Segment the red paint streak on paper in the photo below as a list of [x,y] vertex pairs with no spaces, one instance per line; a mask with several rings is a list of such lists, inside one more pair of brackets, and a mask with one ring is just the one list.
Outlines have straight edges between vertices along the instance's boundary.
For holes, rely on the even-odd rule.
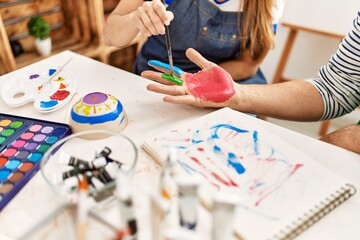
[[60,84],[59,89],[65,89],[67,86],[65,84],[61,83]]
[[[190,157],[191,161],[192,160],[200,166],[210,173],[210,175],[214,177],[216,180],[220,182],[226,186],[237,186],[236,183],[234,183],[230,178],[230,182],[228,181],[227,181],[216,173],[212,171],[209,169],[204,165],[195,157]],[[228,177],[227,175],[226,177]]]
[[197,97],[207,101],[211,101],[217,103],[224,102],[230,98],[235,94],[234,84],[230,74],[223,69],[218,66],[212,67],[214,68],[203,70],[194,74],[189,74],[189,73],[184,76],[184,79],[191,94]]
[[65,99],[69,96],[70,92],[65,90],[59,90],[56,92],[51,96],[50,95],[50,99],[54,100],[58,100],[60,101]]
[[[255,202],[255,206],[257,207],[262,201],[274,192],[288,179],[298,170],[300,170],[298,169],[304,165],[302,164],[296,164],[293,169],[289,174],[287,177],[287,179],[283,181],[280,185],[275,188],[271,190]],[[264,192],[267,191],[267,189],[265,189]],[[263,192],[261,192],[261,196],[262,194]]]

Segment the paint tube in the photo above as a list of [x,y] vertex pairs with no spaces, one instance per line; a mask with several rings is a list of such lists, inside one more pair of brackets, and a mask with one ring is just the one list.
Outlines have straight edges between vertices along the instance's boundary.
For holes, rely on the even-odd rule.
[[212,234],[211,240],[235,239],[234,236],[233,223],[235,214],[236,206],[240,203],[240,199],[239,195],[234,192],[219,192],[215,194],[212,206]]
[[150,219],[149,219],[151,226],[151,232],[152,240],[166,240],[164,231],[170,228],[167,226],[167,222],[168,224],[167,218],[169,211],[171,203],[167,200],[163,198],[163,196],[158,192],[154,192],[156,193],[151,194],[149,200],[150,198]]
[[197,219],[198,197],[198,189],[200,184],[200,180],[198,176],[186,174],[181,174],[183,175],[175,177],[175,181],[178,187],[179,209],[179,217],[181,226],[191,230],[196,230]]
[[108,147],[104,147],[104,148],[100,153],[96,154],[96,158],[103,157],[107,158],[111,153],[113,151]]
[[87,178],[81,178],[79,185],[79,194],[77,214],[77,232],[78,240],[85,240],[86,238],[87,222],[89,207],[87,201],[88,195],[88,185],[86,179]]
[[81,170],[99,169],[107,164],[107,162],[106,158],[101,156],[96,158],[92,161],[90,162],[77,158],[74,157],[62,151],[60,154],[59,161],[59,163],[64,164],[75,167]]
[[117,234],[117,238],[122,239],[136,239],[137,229],[137,224],[134,212],[132,199],[131,194],[131,187],[128,176],[122,171],[118,169],[118,174],[116,180],[116,193],[119,200],[119,205],[122,222],[121,226],[121,230]]
[[69,191],[69,192],[74,190],[78,188],[79,184],[79,180],[77,176],[73,176],[73,177],[68,178],[65,180],[64,181],[64,185],[67,191]]
[[118,170],[119,170],[119,166],[115,163],[109,162],[106,166],[99,169],[99,172],[98,177],[102,182],[106,184],[107,183],[111,182],[116,178]]

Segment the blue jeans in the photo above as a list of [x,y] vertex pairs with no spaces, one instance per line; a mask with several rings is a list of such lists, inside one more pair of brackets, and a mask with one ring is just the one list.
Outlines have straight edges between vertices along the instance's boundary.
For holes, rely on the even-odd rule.
[[[242,22],[243,14],[239,12],[223,12],[216,6],[207,0],[173,0],[167,9],[173,12],[174,18],[169,27],[172,46],[174,65],[182,69],[187,72],[193,73],[197,72],[201,69],[185,57],[185,50],[189,48],[194,48],[208,60],[217,64],[232,60],[238,59],[240,54],[239,20]],[[164,35],[151,36],[144,44],[136,60],[133,71],[138,74],[145,70],[154,69],[146,64],[150,60],[158,60],[164,62],[168,62],[168,57]],[[247,84],[252,83],[265,84],[266,80],[260,69],[255,76],[246,80],[238,82]]]

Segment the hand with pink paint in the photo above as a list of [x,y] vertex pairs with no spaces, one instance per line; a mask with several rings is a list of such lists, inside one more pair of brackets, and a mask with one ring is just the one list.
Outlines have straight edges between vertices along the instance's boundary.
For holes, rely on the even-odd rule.
[[194,74],[183,72],[180,76],[184,83],[181,85],[174,85],[169,81],[162,78],[162,72],[164,72],[168,73],[168,69],[157,66],[153,66],[161,72],[149,71],[144,71],[141,76],[155,81],[162,84],[149,84],[146,88],[150,91],[166,94],[163,101],[178,104],[185,104],[200,107],[229,107],[235,105],[238,100],[237,87],[229,73],[217,65],[207,60],[195,50],[190,48],[186,52],[187,57],[193,62],[199,66],[202,70]]

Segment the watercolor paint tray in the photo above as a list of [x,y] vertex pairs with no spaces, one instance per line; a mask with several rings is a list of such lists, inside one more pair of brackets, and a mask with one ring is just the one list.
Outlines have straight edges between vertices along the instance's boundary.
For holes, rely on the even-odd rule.
[[44,71],[33,71],[20,74],[10,78],[1,89],[1,96],[3,100],[9,107],[16,107],[21,106],[30,102],[33,102],[33,106],[36,111],[44,113],[54,111],[62,107],[67,103],[68,103],[76,91],[77,83],[76,79],[72,73],[64,69],[53,69],[51,68]]
[[0,114],[0,211],[4,208],[7,203],[12,199],[40,168],[40,161],[46,151],[59,140],[71,134],[71,129],[67,124],[52,122],[5,114]]

